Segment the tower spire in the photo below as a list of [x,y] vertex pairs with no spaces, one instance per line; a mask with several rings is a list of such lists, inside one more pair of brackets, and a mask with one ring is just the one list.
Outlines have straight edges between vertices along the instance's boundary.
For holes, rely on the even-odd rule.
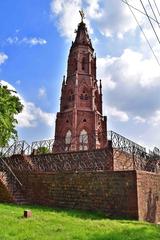
[[92,44],[91,42],[91,38],[90,40],[88,32],[85,22],[84,24],[85,15],[83,10],[84,9],[80,10],[79,11],[81,17],[81,21],[78,25],[78,29],[75,30],[76,35],[75,40],[72,45],[72,48],[76,47],[75,46],[77,47],[79,45],[87,45],[93,50]]

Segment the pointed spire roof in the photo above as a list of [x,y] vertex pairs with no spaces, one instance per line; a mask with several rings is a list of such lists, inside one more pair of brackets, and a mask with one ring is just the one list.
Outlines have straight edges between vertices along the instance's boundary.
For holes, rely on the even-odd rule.
[[87,45],[93,49],[92,45],[91,40],[89,37],[88,32],[86,25],[83,21],[84,17],[85,19],[83,11],[81,9],[80,13],[81,17],[81,21],[78,26],[78,29],[74,32],[76,32],[76,37],[74,42],[73,43],[72,47],[79,45]]

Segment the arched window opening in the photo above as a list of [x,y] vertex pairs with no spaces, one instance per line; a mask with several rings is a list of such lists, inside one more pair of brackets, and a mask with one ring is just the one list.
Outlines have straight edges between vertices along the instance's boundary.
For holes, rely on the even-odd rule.
[[81,100],[83,100],[83,94],[81,94],[80,97]]
[[85,70],[85,58],[83,56],[82,63],[82,70]]
[[70,149],[72,137],[72,134],[70,130],[68,130],[65,137],[65,151],[69,151]]
[[88,135],[86,130],[84,129],[80,132],[79,139],[79,150],[88,150]]
[[68,96],[68,100],[70,101],[74,101],[74,95],[73,91],[69,91]]
[[88,96],[89,95],[85,94],[85,100],[88,100]]
[[83,90],[83,91],[80,96],[80,99],[83,100],[88,100],[89,99],[89,95],[88,95],[87,91]]

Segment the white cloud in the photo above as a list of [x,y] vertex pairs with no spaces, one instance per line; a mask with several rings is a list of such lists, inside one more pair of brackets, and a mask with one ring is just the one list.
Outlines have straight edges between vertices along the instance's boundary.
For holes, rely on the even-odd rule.
[[44,45],[48,43],[47,42],[46,40],[42,38],[33,37],[27,38],[29,37],[25,37],[21,39],[18,39],[20,38],[16,36],[14,37],[10,37],[6,39],[8,40],[6,40],[9,44],[13,45],[14,44],[24,44],[32,46],[40,45]]
[[43,111],[33,103],[31,102],[27,102],[23,100],[22,103],[24,105],[24,109],[23,109],[22,113],[19,114],[17,118],[18,122],[18,127],[35,127],[39,124],[37,123],[42,123],[48,126],[53,126],[54,124],[55,118],[55,114],[51,113],[48,113]]
[[[117,57],[107,56],[103,58],[98,58],[98,74],[102,81],[104,102],[106,102],[108,106],[113,106],[117,109],[127,114],[127,116],[131,116],[135,123],[143,123],[148,125],[149,121],[156,125],[159,118],[158,111],[155,116],[155,110],[159,107],[160,95],[159,96],[160,86],[160,68],[152,57],[148,58],[144,58],[142,53],[134,51],[130,49],[125,49],[121,55]],[[113,115],[118,116],[117,112],[114,108]],[[153,116],[151,121],[149,116]],[[125,116],[123,120],[128,119]]]
[[8,58],[8,57],[5,53],[1,52],[0,53],[0,65],[4,63]]
[[112,58],[108,56],[105,58],[97,58],[97,64],[98,74],[98,78],[102,79],[103,83],[103,88],[104,90],[109,89],[114,89],[116,86],[116,82],[112,80],[112,75],[107,71],[108,67],[109,66],[114,62],[115,58]]
[[[55,115],[56,114],[43,111],[42,109],[36,106],[33,102],[29,102],[24,99],[20,94],[16,93],[16,94],[20,99],[24,107],[22,113],[18,114],[17,118],[18,122],[18,127],[22,127],[24,128],[31,127],[35,127],[40,123],[42,123],[48,126],[53,126],[55,121]],[[7,82],[3,80],[1,80],[0,83],[3,85],[8,86],[9,89],[15,91],[17,90],[12,86],[12,85]],[[15,94],[14,91],[13,94]]]
[[[158,111],[155,111],[154,115],[150,118],[150,123],[154,125],[152,126],[160,126],[160,110],[156,110]],[[158,133],[157,132],[157,134],[158,134]]]
[[91,0],[86,0],[86,1],[88,5],[87,10],[86,8],[87,16],[90,17],[92,19],[100,19],[98,18],[102,17],[102,10],[100,8],[100,4],[99,6],[100,0],[95,0],[89,1]]
[[[82,7],[82,0],[67,0],[69,1],[63,0],[52,0],[51,3],[51,14],[57,17],[57,27],[60,33],[60,35],[65,37],[70,40],[73,40],[75,37],[74,30],[78,28],[77,27],[78,23],[80,23],[80,16],[79,11]],[[87,25],[89,33],[93,33],[93,29],[91,28],[89,19],[87,18],[86,17],[85,21]]]
[[140,116],[135,116],[134,119],[135,122],[138,123],[146,123],[146,119]]
[[[147,59],[143,57],[142,53],[134,51],[131,49],[125,49],[122,54],[121,56],[117,57],[106,56],[105,58],[100,58],[98,59],[98,63],[99,77],[102,78],[104,86],[108,87],[107,86],[108,82],[106,81],[109,81],[109,88],[112,88],[111,89],[115,87],[117,83],[121,81],[123,84],[127,84],[131,86],[135,84],[139,85],[144,88],[146,88],[154,86],[160,86],[159,75],[160,77],[160,68],[155,61],[155,59],[151,57]],[[110,80],[105,80],[108,79]]]
[[45,97],[46,95],[46,89],[44,87],[40,87],[42,88],[39,88],[38,93],[38,97],[41,98]]
[[129,117],[127,113],[118,109],[115,107],[107,106],[105,112],[107,113],[106,115],[113,117],[121,122],[125,122],[129,121]]
[[21,42],[24,43],[25,43],[31,46],[39,45],[43,45],[47,44],[47,41],[45,39],[33,37],[34,38],[25,38],[27,37],[23,38]]
[[15,37],[8,37],[6,40],[8,43],[12,45],[13,44],[15,44],[19,42],[19,38],[17,36]]
[[[110,1],[110,0],[101,1],[99,0],[67,0],[69,1],[61,0],[51,0],[51,11],[53,15],[57,17],[57,25],[61,35],[73,40],[73,29],[75,29],[80,21],[79,10],[83,7],[85,11],[86,17],[85,21],[87,24],[90,31],[93,32],[91,25],[91,21],[96,23],[98,30],[105,36],[111,36],[115,35],[120,38],[123,38],[124,33],[135,30],[138,27],[132,16],[127,6],[120,0],[119,1],[115,0]],[[134,3],[135,6],[139,5],[138,0],[135,0]],[[142,13],[139,17],[141,21]]]
[[67,0],[69,1],[61,0],[53,0],[51,3],[51,9],[52,13],[58,17],[57,25],[60,33],[61,35],[66,37],[70,39],[73,39],[75,35],[73,30],[77,28],[77,25],[80,21],[79,10],[81,7],[81,0]]
[[124,33],[131,31],[137,27],[137,26],[130,12],[125,4],[124,4],[120,1],[115,0],[109,1],[111,0],[105,0],[100,7],[100,2],[99,5],[99,11],[101,11],[101,16],[97,21],[97,27],[102,34],[108,37],[115,35],[118,37],[122,38]]

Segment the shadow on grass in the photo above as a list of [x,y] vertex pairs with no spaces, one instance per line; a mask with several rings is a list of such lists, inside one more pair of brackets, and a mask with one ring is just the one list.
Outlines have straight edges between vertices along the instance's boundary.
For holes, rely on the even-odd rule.
[[22,209],[24,210],[29,209],[33,211],[35,210],[39,210],[45,212],[53,212],[67,215],[71,217],[83,219],[88,220],[86,219],[95,220],[100,220],[109,218],[104,214],[104,213],[92,211],[85,211],[81,210],[69,209],[55,208],[37,205],[18,205],[11,203],[2,203],[3,205],[10,206]]
[[[34,213],[34,210],[37,210],[43,212],[52,212],[59,213],[63,215],[69,216],[74,218],[78,218],[84,220],[108,220],[106,219],[113,221],[119,220],[117,221],[121,224],[131,224],[132,222],[132,225],[139,225],[140,222],[133,219],[127,218],[124,216],[115,217],[107,215],[101,212],[89,211],[85,211],[81,210],[56,208],[49,207],[37,205],[19,205],[11,203],[1,203],[4,205],[9,206],[13,206],[13,207],[22,209],[22,211],[28,209],[32,210]],[[141,225],[144,226],[150,224],[146,222],[141,222]],[[159,227],[160,229],[160,226],[158,226]]]
[[147,226],[145,227],[142,225],[143,226],[138,229],[136,227],[130,228],[126,228],[125,230],[117,231],[112,231],[109,233],[94,234],[89,237],[89,240],[130,240],[128,239],[135,240],[156,240],[160,239],[160,229],[159,229],[155,226],[151,226],[151,227],[149,230]]

